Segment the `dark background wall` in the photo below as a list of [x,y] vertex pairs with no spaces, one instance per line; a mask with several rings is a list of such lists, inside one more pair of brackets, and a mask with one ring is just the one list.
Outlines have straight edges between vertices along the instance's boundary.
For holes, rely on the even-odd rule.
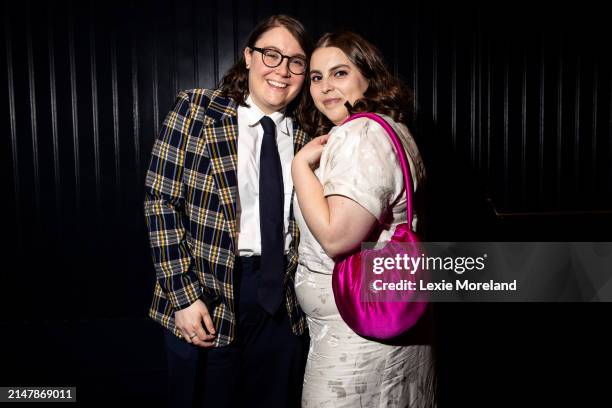
[[[607,14],[594,3],[582,2],[569,9],[530,2],[405,2],[400,6],[392,2],[249,1],[160,1],[4,2],[1,38],[0,93],[5,202],[5,247],[0,298],[2,338],[0,385],[78,385],[81,402],[132,400],[163,404],[165,367],[160,329],[146,318],[154,278],[142,213],[144,177],[153,140],[178,90],[213,86],[241,52],[250,29],[260,19],[274,13],[288,13],[302,20],[315,38],[326,31],[344,28],[355,30],[379,46],[393,71],[414,89],[418,116],[412,127],[425,158],[430,180],[428,215],[429,240],[610,241],[612,198],[612,81]],[[606,389],[595,369],[608,369],[610,334],[605,333],[612,307],[601,304],[446,304],[438,306],[441,406],[517,404],[604,398]]]

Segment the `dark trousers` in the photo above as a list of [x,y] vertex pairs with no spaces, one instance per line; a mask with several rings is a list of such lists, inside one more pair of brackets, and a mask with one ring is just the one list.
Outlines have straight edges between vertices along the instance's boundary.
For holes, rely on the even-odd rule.
[[245,407],[287,408],[300,406],[302,384],[307,348],[307,335],[299,336],[292,335],[289,319],[283,303],[275,315],[271,316],[260,307],[257,300],[257,274],[259,269],[258,258],[238,257],[236,261],[235,286],[238,324],[235,342],[228,346],[210,349],[205,349],[190,344],[164,329],[168,366],[170,407],[204,407],[208,408]]

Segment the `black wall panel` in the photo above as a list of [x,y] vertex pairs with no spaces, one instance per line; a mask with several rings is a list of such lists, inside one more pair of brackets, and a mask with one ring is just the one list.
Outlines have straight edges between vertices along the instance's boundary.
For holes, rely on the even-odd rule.
[[[324,32],[344,28],[357,31],[380,47],[393,71],[414,89],[417,116],[412,128],[423,151],[430,177],[430,222],[433,239],[606,239],[612,206],[612,71],[606,13],[595,3],[569,9],[530,2],[489,3],[453,2],[393,2],[255,1],[58,1],[43,3],[27,0],[3,3],[0,76],[2,144],[4,171],[6,257],[3,279],[3,322],[8,325],[18,321],[88,321],[92,319],[144,319],[149,302],[154,274],[150,260],[142,210],[144,176],[154,138],[179,89],[214,86],[239,55],[252,25],[271,13],[288,13],[300,18],[316,37]],[[569,225],[568,234],[555,235]]]

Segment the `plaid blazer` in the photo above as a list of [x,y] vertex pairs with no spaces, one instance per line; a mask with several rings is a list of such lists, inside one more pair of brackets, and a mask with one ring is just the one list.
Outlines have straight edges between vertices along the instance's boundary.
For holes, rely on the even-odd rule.
[[[236,205],[237,193],[237,140],[238,134],[237,103],[231,99],[222,96],[219,90],[195,89],[179,92],[174,107],[166,117],[154,146],[146,179],[145,200],[145,215],[156,274],[156,281],[149,316],[180,337],[174,321],[174,312],[187,307],[200,298],[212,309],[212,316],[217,332],[214,347],[229,345],[234,339],[236,322],[233,282],[237,233]],[[292,239],[284,281],[285,291],[285,304],[294,334],[303,334],[305,327],[305,320],[294,293],[294,277],[297,264],[297,248],[299,233],[292,211],[289,226]],[[308,137],[294,121],[293,128],[294,152],[298,151],[307,141]]]

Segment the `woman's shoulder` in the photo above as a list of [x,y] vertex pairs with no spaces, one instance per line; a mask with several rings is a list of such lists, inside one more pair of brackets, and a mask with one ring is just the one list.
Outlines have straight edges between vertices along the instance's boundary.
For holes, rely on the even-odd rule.
[[[362,144],[372,144],[375,146],[386,148],[393,148],[393,143],[384,127],[376,120],[366,117],[359,117],[337,127],[336,133],[341,137],[346,137],[350,135],[353,140]],[[401,141],[405,143],[407,139],[413,139],[405,124],[394,121],[391,117],[378,113],[376,114],[390,126]]]
[[190,89],[186,89],[180,90],[178,94],[187,96],[188,98],[192,100],[199,97],[202,98],[202,97],[209,98],[213,98],[219,96],[221,91],[219,89],[197,88]]
[[193,89],[186,89],[179,92],[178,97],[184,101],[189,103],[191,108],[192,114],[196,117],[208,116],[214,119],[218,119],[227,115],[231,116],[235,115],[238,105],[236,101],[231,97],[225,94],[223,90],[219,88],[215,89],[203,88],[195,88]]
[[[373,157],[367,152],[377,152],[381,159],[384,159],[388,166],[395,166],[396,159],[389,160],[389,158],[396,158],[396,152],[394,144],[386,131],[381,124],[374,120],[366,117],[361,117],[346,123],[340,127],[347,126],[343,136],[351,135],[351,137],[346,139],[345,144],[354,144],[357,149],[353,149],[356,157],[361,153],[366,153],[369,157]],[[415,183],[419,180],[424,180],[425,176],[425,170],[422,158],[416,142],[407,126],[403,123],[395,121],[389,116],[378,113],[376,115],[388,123],[401,142],[405,150],[412,171],[416,179]],[[347,143],[350,139],[354,143]]]
[[333,128],[333,131],[339,132],[344,131],[357,131],[355,130],[363,131],[367,131],[373,128],[372,125],[376,125],[376,121],[367,117],[357,117],[359,118],[352,119],[340,125]]
[[395,148],[385,129],[376,121],[366,117],[359,117],[336,127],[330,131],[330,137],[326,146],[327,154],[330,158],[348,160],[360,166],[366,161],[370,163],[377,162],[389,162],[388,157],[394,154]]
[[[350,120],[339,126],[334,127],[330,133],[335,132],[333,133],[349,132],[354,133],[357,131],[361,134],[366,135],[370,133],[386,133],[386,131],[382,125],[375,119],[368,117],[360,117]],[[411,135],[405,123],[397,122],[392,118],[384,114],[378,113],[373,114],[376,115],[388,124],[397,132],[404,134]]]
[[179,91],[179,96],[182,96],[188,99],[193,103],[201,105],[207,105],[213,101],[218,104],[225,105],[236,104],[233,98],[225,94],[221,88],[195,88],[191,89],[186,89]]
[[339,139],[348,139],[350,136],[350,140],[354,142],[362,141],[365,139],[377,138],[382,134],[387,134],[383,127],[374,120],[367,117],[360,117],[358,118],[352,119],[342,124],[331,129],[329,133],[331,137],[339,141]]

